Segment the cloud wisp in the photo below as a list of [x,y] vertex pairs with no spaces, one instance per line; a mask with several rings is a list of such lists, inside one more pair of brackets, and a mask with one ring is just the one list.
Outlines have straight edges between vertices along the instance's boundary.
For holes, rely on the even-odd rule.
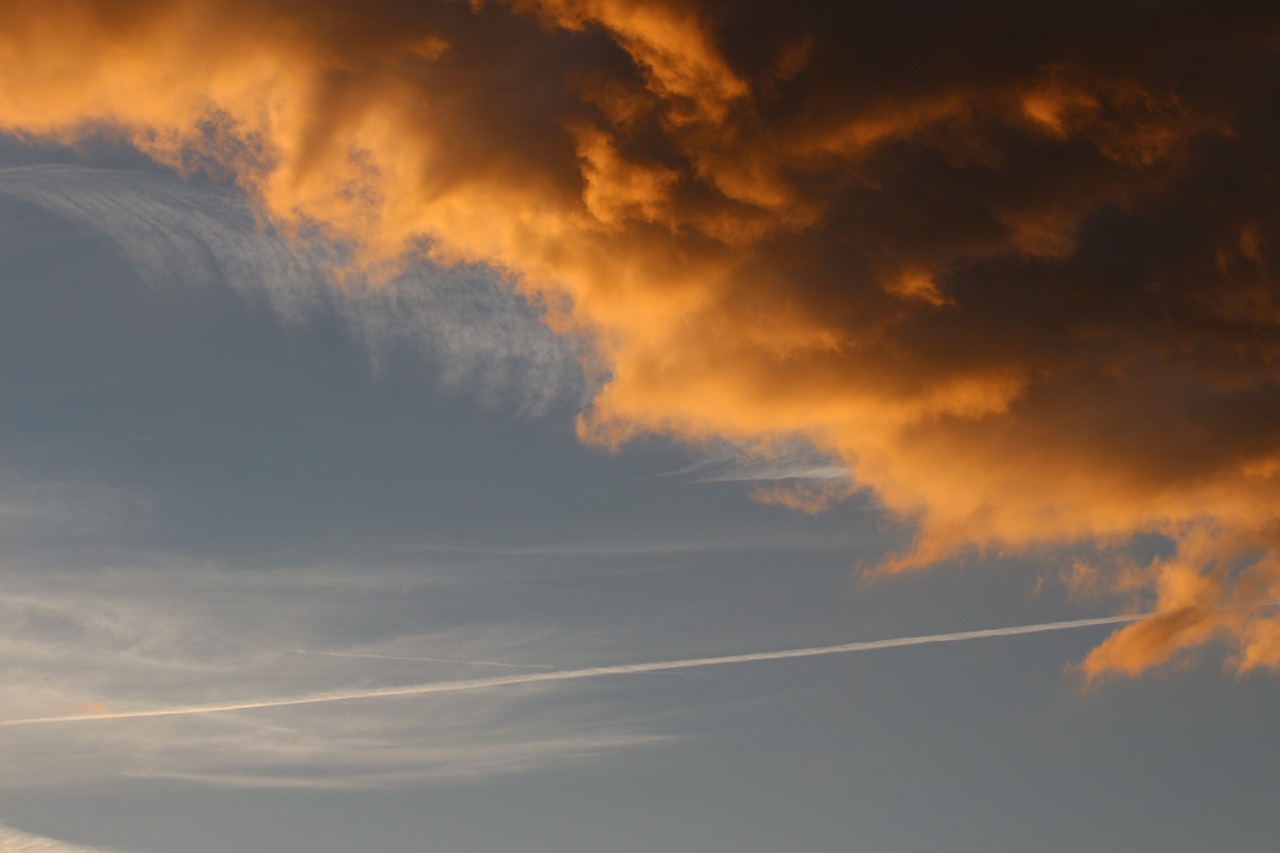
[[488,690],[502,687],[578,680],[623,675],[646,674],[731,664],[752,663],[863,652],[886,649],[1016,636],[1135,622],[1151,615],[1136,614],[1073,620],[1039,624],[847,643],[837,645],[675,660],[591,667],[577,669],[437,682],[413,685],[320,693],[303,696],[267,698],[229,702],[124,711],[109,711],[0,721],[0,727],[11,727],[200,715],[360,700]]
[[[61,552],[50,565],[14,559],[0,585],[0,620],[8,627],[0,642],[0,676],[9,688],[0,699],[0,717],[34,716],[52,709],[111,710],[102,702],[85,702],[84,695],[104,697],[117,708],[180,700],[194,704],[216,696],[316,693],[332,685],[421,680],[424,665],[337,656],[292,654],[285,649],[348,649],[396,656],[427,648],[452,661],[579,660],[580,651],[549,635],[526,598],[526,619],[512,619],[498,593],[433,580],[431,567],[320,566],[248,572],[159,553],[139,566],[73,572],[60,565],[69,555]],[[545,703],[512,692],[498,701],[479,694],[431,697],[410,707],[388,702],[357,716],[339,705],[298,709],[299,717],[227,715],[189,718],[179,728],[162,724],[134,730],[5,728],[0,737],[6,772],[0,775],[0,789],[29,788],[100,778],[184,778],[227,787],[371,788],[417,780],[501,775],[583,760],[672,739],[670,734],[650,732],[642,713]],[[479,671],[474,664],[429,662],[432,677],[451,678]]]
[[0,849],[8,853],[117,853],[114,851],[99,847],[88,847],[28,833],[0,824]]
[[276,232],[243,195],[217,183],[185,181],[163,170],[118,169],[67,164],[0,166],[0,194],[35,205],[109,241],[143,282],[154,287],[230,287],[252,304],[265,304],[287,326],[304,326],[320,317],[334,317],[367,351],[376,366],[405,351],[431,364],[447,387],[467,389],[487,403],[505,402],[534,415],[556,404],[576,405],[584,395],[576,341],[552,334],[539,320],[536,307],[501,284],[493,271],[478,267],[443,269],[424,262],[376,285],[352,272],[338,289],[330,273],[342,246]]
[[[335,278],[391,279],[417,261],[498,269],[512,288],[546,310],[548,327],[586,342],[582,360],[595,393],[578,422],[583,438],[612,446],[646,433],[767,447],[799,437],[849,468],[851,484],[917,527],[914,545],[881,565],[886,572],[917,568],[970,551],[1008,553],[1083,542],[1117,550],[1138,534],[1167,536],[1177,553],[1131,571],[1115,558],[1105,566],[1113,589],[1154,598],[1154,616],[1119,633],[1085,661],[1090,673],[1137,673],[1211,640],[1233,644],[1239,669],[1280,668],[1280,621],[1233,606],[1280,593],[1280,277],[1280,127],[1280,10],[1248,0],[1143,3],[912,3],[909,12],[821,2],[730,4],[694,0],[500,0],[484,3],[322,2],[17,0],[0,35],[0,128],[27,138],[73,142],[106,129],[172,168],[235,182],[281,235],[343,248],[324,264]],[[760,492],[759,498],[816,511],[833,497],[826,489]]]
[[293,653],[298,654],[363,659],[395,661],[415,661],[454,664],[522,669],[539,669],[550,670],[555,668],[552,664],[520,663],[459,659],[424,656],[402,655],[299,649],[294,649]]

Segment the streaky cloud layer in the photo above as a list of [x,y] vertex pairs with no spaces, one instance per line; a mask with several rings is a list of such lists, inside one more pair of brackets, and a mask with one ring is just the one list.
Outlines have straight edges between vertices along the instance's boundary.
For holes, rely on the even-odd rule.
[[303,325],[318,316],[335,314],[378,364],[403,347],[419,351],[438,367],[445,385],[464,386],[487,402],[500,400],[531,412],[543,412],[557,401],[581,402],[583,394],[573,339],[553,336],[538,320],[532,306],[500,284],[488,270],[416,268],[374,287],[354,275],[345,276],[342,289],[334,288],[325,274],[345,248],[314,240],[290,240],[274,232],[235,191],[211,183],[185,183],[168,174],[63,164],[0,167],[0,194],[40,206],[111,241],[140,279],[154,286],[205,286],[221,281],[255,302],[266,301],[283,323]]
[[112,711],[105,706],[91,713],[8,720],[0,720],[0,727],[196,715],[308,705],[333,702],[484,690],[508,686],[575,680],[621,675],[644,674],[731,664],[764,662],[934,644],[1023,635],[1133,622],[1147,618],[1150,614],[1103,617],[1039,624],[847,643],[838,645],[676,660],[593,667],[439,682],[402,686],[321,693],[303,696],[266,698],[220,703],[137,710]]
[[[14,0],[0,38],[0,128],[29,137],[73,141],[110,128],[167,165],[236,180],[282,232],[356,246],[345,267],[390,276],[407,257],[491,265],[548,310],[550,327],[591,341],[586,367],[605,381],[579,423],[583,437],[612,445],[648,431],[769,448],[799,437],[848,464],[853,480],[919,527],[914,548],[885,562],[886,571],[914,568],[975,548],[1000,552],[1081,541],[1117,546],[1136,533],[1163,533],[1177,551],[1141,567],[1111,566],[1105,588],[1155,595],[1155,613],[1111,637],[1083,662],[1087,673],[1137,673],[1211,639],[1234,643],[1238,669],[1280,668],[1280,620],[1239,603],[1280,595],[1280,374],[1279,248],[1280,10],[1265,2],[1046,3],[742,4],[692,0],[511,0],[490,3],[324,2]],[[831,497],[764,493],[760,497],[816,509]]]
[[114,853],[106,848],[82,846],[24,832],[0,824],[0,849],[8,853]]
[[362,659],[397,661],[413,661],[458,664],[477,666],[496,667],[522,669],[526,668],[537,669],[553,669],[553,665],[533,663],[520,663],[480,660],[473,660],[412,655],[399,655],[321,650],[296,649],[295,654],[315,655]]

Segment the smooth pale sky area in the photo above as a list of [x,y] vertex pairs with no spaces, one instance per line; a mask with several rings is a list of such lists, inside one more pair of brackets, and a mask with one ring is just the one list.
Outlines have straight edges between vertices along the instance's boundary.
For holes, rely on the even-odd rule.
[[694,0],[567,0],[341,3],[51,0],[14,4],[0,48],[0,853],[518,853],[701,851],[1268,853],[1280,844],[1280,526],[1280,120],[1280,16],[1266,3],[1041,4],[727,4]]

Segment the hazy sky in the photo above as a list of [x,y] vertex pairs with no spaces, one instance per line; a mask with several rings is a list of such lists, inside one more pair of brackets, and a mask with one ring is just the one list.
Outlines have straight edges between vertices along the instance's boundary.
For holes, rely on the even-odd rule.
[[1265,4],[854,6],[554,0],[491,3],[93,2],[14,3],[0,32],[0,731],[0,852],[285,853],[292,851],[1271,851],[1277,842],[1280,561],[1274,508],[1280,495],[1280,166],[1280,17]]

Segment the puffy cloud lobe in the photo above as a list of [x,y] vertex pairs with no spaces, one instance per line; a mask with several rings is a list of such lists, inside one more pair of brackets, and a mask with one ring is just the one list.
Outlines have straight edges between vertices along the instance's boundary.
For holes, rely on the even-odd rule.
[[553,328],[587,334],[604,384],[579,425],[585,438],[612,443],[652,430],[699,440],[715,436],[764,448],[799,436],[838,457],[892,510],[918,520],[917,545],[885,568],[913,568],[971,547],[1000,550],[1087,539],[1114,544],[1137,532],[1162,532],[1180,543],[1177,555],[1145,569],[1160,614],[1120,632],[1084,661],[1089,674],[1134,673],[1213,637],[1236,642],[1240,669],[1280,664],[1280,630],[1266,612],[1236,606],[1280,593],[1274,548],[1280,480],[1280,301],[1277,293],[1280,16],[1269,3],[1035,4],[897,4],[874,7],[599,0],[343,4],[190,0],[159,4],[60,0],[9,3],[0,40],[0,124],[14,132],[68,139],[106,124],[166,163],[235,176],[279,227],[341,239],[358,249],[353,264],[392,268],[407,253],[494,266],[548,306]]

